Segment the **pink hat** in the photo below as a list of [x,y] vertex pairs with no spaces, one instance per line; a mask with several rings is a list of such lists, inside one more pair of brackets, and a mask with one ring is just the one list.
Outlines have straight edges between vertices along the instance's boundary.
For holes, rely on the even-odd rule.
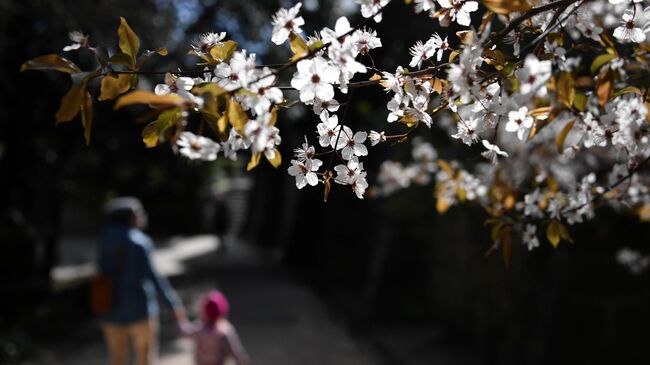
[[212,291],[205,295],[202,302],[202,311],[204,316],[207,321],[211,323],[216,322],[219,318],[223,318],[227,316],[229,312],[229,304],[225,296],[221,292],[217,291]]

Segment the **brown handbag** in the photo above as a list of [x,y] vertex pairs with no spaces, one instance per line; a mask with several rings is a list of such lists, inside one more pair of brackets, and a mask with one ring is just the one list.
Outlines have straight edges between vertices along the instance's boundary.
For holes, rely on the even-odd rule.
[[89,299],[90,309],[93,314],[100,315],[107,314],[113,304],[114,298],[115,285],[111,276],[103,274],[99,274],[91,278],[90,287],[90,295]]
[[[115,280],[111,275],[100,273],[92,277],[90,283],[89,304],[91,312],[96,315],[103,315],[109,312],[114,302],[115,292],[116,288]],[[125,258],[125,249],[123,248],[118,251],[118,259],[116,267],[116,276],[120,277],[123,270]]]

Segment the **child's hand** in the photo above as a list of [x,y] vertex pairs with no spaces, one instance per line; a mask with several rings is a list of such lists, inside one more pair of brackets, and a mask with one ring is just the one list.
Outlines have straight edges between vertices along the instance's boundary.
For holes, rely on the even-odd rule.
[[183,307],[179,307],[174,309],[174,314],[176,321],[176,322],[180,324],[188,321],[185,309]]

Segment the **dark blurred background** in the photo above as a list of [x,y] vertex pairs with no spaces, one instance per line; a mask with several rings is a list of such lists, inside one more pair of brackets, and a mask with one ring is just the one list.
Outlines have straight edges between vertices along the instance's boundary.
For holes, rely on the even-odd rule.
[[[61,334],[75,336],[68,322],[91,321],[82,295],[83,284],[60,287],[53,283],[52,269],[71,260],[63,243],[84,236],[89,247],[102,224],[102,206],[111,196],[132,195],[141,198],[150,215],[149,233],[164,242],[166,237],[215,233],[226,220],[214,208],[236,195],[241,217],[229,238],[231,245],[247,244],[276,261],[288,277],[315,292],[354,341],[363,342],[377,364],[418,364],[451,363],[489,364],[606,363],[649,363],[650,291],[647,272],[635,276],[615,262],[616,253],[622,246],[646,250],[648,225],[604,209],[594,221],[574,227],[575,245],[563,244],[557,250],[546,244],[529,254],[524,246],[515,246],[510,270],[505,268],[499,254],[483,257],[490,245],[489,230],[481,225],[486,216],[478,207],[455,207],[443,216],[436,214],[432,186],[410,188],[387,199],[357,199],[345,187],[335,186],[328,203],[323,205],[320,187],[298,191],[286,170],[292,148],[300,144],[304,134],[312,138],[317,120],[311,111],[298,107],[280,112],[284,166],[276,171],[264,162],[253,173],[244,173],[244,162],[192,163],[178,157],[167,145],[147,150],[139,136],[144,125],[134,122],[146,109],[112,111],[112,102],[96,102],[91,144],[86,147],[79,119],[55,127],[54,114],[70,83],[68,75],[52,72],[17,72],[24,61],[46,53],[61,53],[70,30],[83,30],[94,44],[116,49],[119,16],[125,16],[142,41],[142,49],[168,46],[169,57],[152,57],[145,70],[194,69],[196,60],[186,55],[190,39],[206,31],[223,31],[265,63],[281,63],[291,55],[287,48],[270,46],[270,16],[280,7],[292,6],[292,1],[215,0],[87,1],[0,1],[0,269],[0,363],[19,363],[36,358],[39,346],[55,345]],[[384,46],[372,54],[378,68],[390,70],[409,61],[408,46],[440,29],[436,23],[396,0],[387,9],[382,23],[374,25]],[[361,89],[354,94],[349,120],[354,129],[386,129],[386,96],[381,89]],[[307,0],[303,6],[306,34],[333,24],[341,14],[359,22],[357,6],[346,0]],[[409,156],[409,143],[373,148],[366,164],[372,185],[382,159]],[[463,149],[435,128],[417,131],[422,137],[434,143],[442,157],[465,158]],[[92,55],[85,50],[65,55],[86,69],[95,67]],[[148,78],[151,88],[161,80]],[[287,90],[289,99],[298,96]],[[98,85],[90,86],[96,96]]]

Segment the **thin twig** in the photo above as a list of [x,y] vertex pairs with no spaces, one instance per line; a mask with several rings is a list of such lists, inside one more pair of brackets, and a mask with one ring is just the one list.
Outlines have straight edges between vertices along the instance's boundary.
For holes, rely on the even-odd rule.
[[539,7],[530,9],[530,10],[520,16],[516,18],[507,25],[505,29],[498,33],[487,41],[484,46],[485,49],[489,48],[495,44],[506,36],[520,24],[536,15],[555,8],[563,6],[567,6],[581,0],[560,0]]

